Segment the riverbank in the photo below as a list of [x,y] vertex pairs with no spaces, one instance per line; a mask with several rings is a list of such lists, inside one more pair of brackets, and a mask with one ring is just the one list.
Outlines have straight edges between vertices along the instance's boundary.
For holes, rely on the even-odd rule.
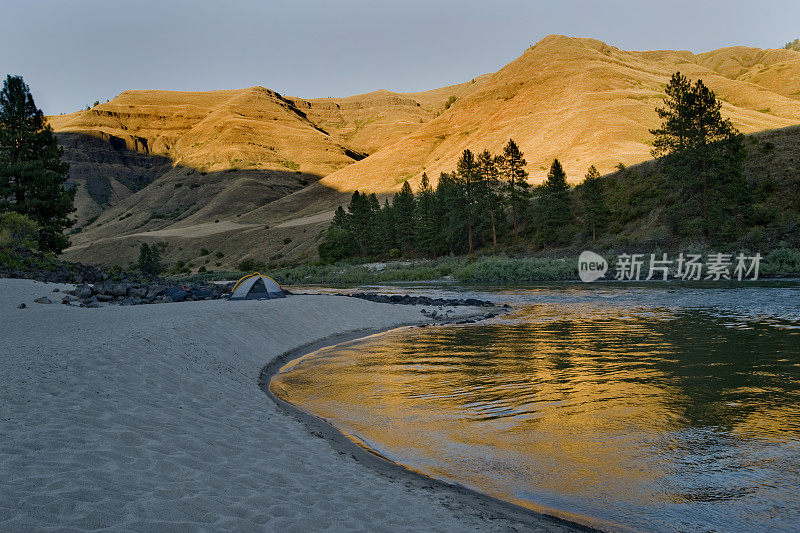
[[[324,285],[365,284],[430,281],[454,281],[465,284],[513,284],[564,281],[571,282],[580,280],[578,273],[578,257],[582,250],[559,251],[557,256],[515,257],[500,255],[478,255],[471,257],[444,257],[434,260],[421,259],[375,263],[363,263],[312,264],[270,270],[271,275],[282,284],[297,285],[320,284]],[[788,247],[779,247],[762,253],[759,270],[759,278],[792,278],[800,276],[800,249]],[[611,282],[615,275],[615,265],[618,254],[633,253],[641,254],[641,281],[647,277],[652,252],[660,259],[664,250],[654,249],[621,250],[601,252],[610,267],[603,279]],[[721,250],[697,248],[675,251],[668,254],[674,262],[680,252],[700,254],[707,263],[709,256]],[[238,274],[218,272],[195,277],[199,280],[235,278]],[[735,256],[741,251],[727,250],[731,255],[731,263],[728,274],[735,278]],[[669,279],[679,279],[676,262],[670,270]],[[704,277],[708,271],[703,270]]]
[[[507,530],[514,528],[564,529],[568,526],[531,513],[514,514],[479,498],[436,483],[424,484],[401,471],[389,472],[370,468],[314,434],[260,391],[258,381],[262,368],[279,355],[341,335],[431,322],[421,312],[424,306],[392,305],[336,296],[295,296],[278,300],[233,302],[216,300],[153,306],[112,306],[95,309],[33,303],[39,297],[71,286],[0,279],[0,403],[2,407],[0,457],[5,481],[0,486],[0,530],[47,529],[214,529],[306,531],[327,529],[428,531]],[[486,309],[451,308],[454,319],[485,313]]]

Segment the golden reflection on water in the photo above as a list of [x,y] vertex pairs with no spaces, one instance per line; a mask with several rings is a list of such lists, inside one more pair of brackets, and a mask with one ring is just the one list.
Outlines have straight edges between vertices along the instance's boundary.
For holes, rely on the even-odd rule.
[[348,434],[355,435],[382,454],[423,473],[458,482],[528,507],[639,528],[667,530],[715,526],[730,529],[761,521],[777,527],[799,516],[800,402],[800,338],[796,331],[765,327],[732,328],[703,312],[613,308],[593,303],[567,306],[548,304],[531,305],[492,324],[405,329],[321,351],[292,364],[272,379],[273,392],[332,423]]

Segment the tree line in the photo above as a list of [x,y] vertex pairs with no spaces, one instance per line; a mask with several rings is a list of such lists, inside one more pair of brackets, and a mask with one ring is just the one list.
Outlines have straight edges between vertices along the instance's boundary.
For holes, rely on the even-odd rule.
[[[396,194],[381,205],[376,195],[355,191],[346,207],[339,206],[319,248],[320,259],[325,262],[354,258],[434,257],[450,254],[471,254],[478,250],[496,252],[502,249],[559,247],[588,242],[596,243],[599,237],[619,228],[610,224],[612,215],[629,207],[612,195],[610,182],[591,165],[580,184],[571,188],[559,159],[552,161],[546,180],[536,187],[530,187],[524,154],[511,138],[500,153],[463,151],[453,172],[442,172],[434,189],[424,173],[416,193],[406,180]],[[659,158],[661,185],[648,192],[670,223],[677,237],[696,237],[705,242],[717,239],[731,239],[743,225],[750,201],[743,171],[745,153],[742,136],[721,114],[721,104],[700,79],[694,84],[678,72],[671,77],[664,105],[655,110],[662,120],[661,127],[650,131],[655,136],[653,155]]]
[[[545,182],[532,190],[527,180],[526,161],[516,142],[511,138],[499,155],[486,150],[476,154],[468,149],[463,151],[453,172],[442,172],[435,188],[431,186],[428,176],[424,172],[416,194],[406,180],[390,202],[387,197],[382,206],[376,195],[355,191],[346,207],[339,206],[319,248],[320,258],[326,262],[355,257],[435,257],[448,254],[471,254],[480,249],[490,249],[497,253],[502,248],[519,245],[521,239],[534,240],[545,245],[564,244],[572,239],[572,200],[566,174],[558,159],[554,160]],[[602,195],[595,194],[591,186],[583,199],[598,216],[590,222],[597,224],[604,210]],[[587,175],[587,184],[600,177],[599,173],[592,167]]]

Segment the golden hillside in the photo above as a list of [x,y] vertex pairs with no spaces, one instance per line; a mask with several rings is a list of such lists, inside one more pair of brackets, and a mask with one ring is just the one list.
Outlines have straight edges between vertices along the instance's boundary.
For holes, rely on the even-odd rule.
[[[73,237],[74,246],[65,255],[90,262],[124,265],[135,259],[139,243],[145,240],[168,242],[167,260],[196,260],[200,247],[221,252],[225,258],[208,262],[209,267],[233,265],[245,256],[276,263],[312,259],[319,237],[336,205],[346,201],[354,189],[391,195],[405,179],[416,186],[424,170],[435,183],[440,171],[451,171],[462,149],[498,151],[513,137],[525,153],[532,182],[542,181],[553,158],[560,158],[572,182],[579,181],[592,163],[602,172],[650,159],[650,129],[659,123],[653,108],[660,105],[669,76],[678,69],[692,79],[702,78],[723,101],[723,111],[744,134],[800,124],[800,53],[789,50],[762,50],[737,46],[697,55],[687,51],[623,51],[599,41],[553,35],[542,40],[499,71],[453,86],[420,93],[374,92],[346,98],[304,99],[283,96],[264,88],[196,93],[161,91],[129,91],[93,109],[50,119],[67,148],[82,205],[84,221],[92,211],[100,217]],[[445,111],[444,102],[453,95],[458,99]],[[106,187],[99,173],[113,176]]]
[[[352,97],[307,100],[285,97],[262,86],[239,90],[195,92],[141,90],[124,92],[111,101],[77,113],[48,117],[66,150],[66,160],[72,164],[71,179],[78,185],[77,202],[79,223],[101,214],[107,207],[115,205],[165,172],[162,162],[177,168],[204,173],[235,172],[225,181],[238,188],[236,177],[245,170],[249,180],[264,181],[267,188],[280,173],[294,173],[300,176],[280,176],[281,187],[288,186],[290,191],[361,159],[370,153],[411,133],[433,117],[450,94],[460,94],[474,85],[469,83],[422,93],[404,94],[381,91]],[[251,206],[262,205],[275,195],[268,195]],[[164,198],[158,198],[151,208],[162,206]],[[152,156],[147,161],[140,156]]]
[[[800,82],[800,53],[788,50],[756,51],[743,48],[731,48],[700,55],[674,51],[626,52],[592,39],[580,39],[554,35],[547,37],[486,80],[482,87],[460,99],[446,112],[399,142],[324,178],[320,184],[340,190],[392,191],[405,179],[416,185],[424,170],[434,182],[440,172],[452,170],[462,149],[499,151],[509,138],[514,138],[525,153],[532,182],[541,182],[554,157],[560,159],[572,181],[579,181],[591,164],[603,173],[611,171],[620,161],[628,166],[650,158],[651,136],[648,130],[659,124],[654,109],[661,103],[669,76],[678,69],[693,79],[702,78],[723,101],[723,111],[744,134],[800,123],[800,95],[792,87]],[[732,65],[748,65],[733,69]]]

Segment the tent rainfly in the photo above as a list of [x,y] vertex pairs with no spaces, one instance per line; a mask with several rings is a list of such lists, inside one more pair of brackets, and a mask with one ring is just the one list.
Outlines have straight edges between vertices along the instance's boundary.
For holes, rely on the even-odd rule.
[[260,299],[285,298],[284,292],[280,285],[270,277],[257,272],[243,277],[237,282],[232,290],[230,300],[249,300]]

